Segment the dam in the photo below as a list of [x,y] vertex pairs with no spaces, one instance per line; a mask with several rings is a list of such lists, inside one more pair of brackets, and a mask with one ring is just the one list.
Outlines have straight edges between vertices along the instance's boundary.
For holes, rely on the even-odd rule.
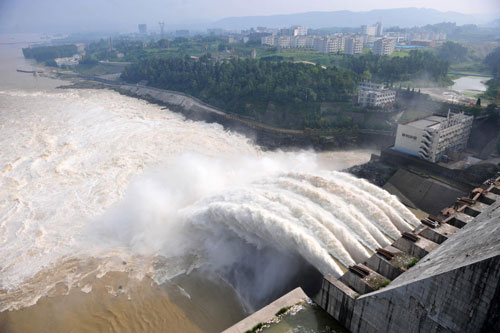
[[[374,332],[406,330],[412,332],[500,331],[499,307],[500,297],[500,204],[500,175],[493,179],[486,180],[483,186],[472,191],[471,198],[461,198],[445,212],[450,213],[446,218],[429,217],[411,233],[406,233],[391,246],[381,249],[362,265],[354,266],[338,280],[326,275],[318,301],[323,308],[352,332]],[[398,265],[397,258],[402,255],[411,255],[420,260],[410,269]],[[378,279],[391,280],[388,286],[380,290],[372,283]]]
[[[411,232],[403,232],[401,237],[390,245],[377,249],[371,257],[359,264],[352,265],[342,276],[336,278],[329,274],[324,276],[321,291],[312,299],[344,327],[353,332],[480,332],[500,332],[500,172],[495,177],[488,179],[479,187],[474,189],[469,196],[458,198],[453,205],[444,208],[439,216],[429,216],[421,220],[421,224]],[[251,316],[227,330],[226,332],[244,332],[257,323]],[[296,290],[276,301],[281,306],[288,297],[288,307],[298,300]],[[277,305],[271,304],[259,312],[258,319],[266,318],[263,314],[267,308],[275,309]],[[267,320],[273,320],[274,315],[269,311]]]

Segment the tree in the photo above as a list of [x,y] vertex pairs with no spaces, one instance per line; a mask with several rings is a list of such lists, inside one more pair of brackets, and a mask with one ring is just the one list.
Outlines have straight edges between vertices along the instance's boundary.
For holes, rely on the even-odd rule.
[[24,48],[22,49],[24,57],[34,59],[39,62],[54,60],[55,58],[70,57],[77,53],[77,49],[76,45],[69,44],[71,45],[46,46],[37,47],[29,48]]
[[313,128],[324,126],[351,127],[353,122],[339,121],[332,122],[322,119],[320,108],[321,102],[346,102],[350,100],[357,86],[357,75],[350,70],[332,67],[324,69],[320,66],[313,66],[306,64],[281,61],[280,62],[247,59],[218,62],[204,56],[196,61],[187,56],[185,57],[148,58],[126,67],[121,77],[126,81],[134,83],[145,80],[155,87],[187,93],[228,111],[259,119],[259,110],[266,110],[270,104],[280,115],[276,119],[293,119],[293,126],[298,127],[307,126]]
[[87,55],[85,55],[79,60],[79,64],[90,65],[94,65],[98,64],[98,60],[91,56]]
[[481,107],[476,105],[476,106],[471,107],[468,109],[468,113],[469,113],[475,117],[479,116],[482,112],[482,108]]
[[497,122],[496,121],[499,119],[500,115],[497,109],[497,105],[495,104],[489,104],[486,108],[486,113],[488,116],[489,120]]
[[483,62],[488,66],[491,71],[493,75],[500,75],[500,47],[497,47],[497,48],[487,55]]
[[58,67],[58,65],[54,59],[50,59],[46,61],[45,60],[45,65],[49,67]]
[[438,48],[437,53],[438,57],[451,63],[457,63],[465,61],[467,58],[468,53],[468,49],[460,44],[454,42],[448,41]]
[[498,153],[500,154],[500,136],[499,134],[497,141],[496,148]]

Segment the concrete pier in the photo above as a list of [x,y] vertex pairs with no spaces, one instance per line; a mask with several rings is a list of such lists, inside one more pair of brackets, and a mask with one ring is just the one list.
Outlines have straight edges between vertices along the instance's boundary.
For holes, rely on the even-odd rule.
[[221,333],[243,333],[253,329],[252,328],[256,325],[260,323],[265,323],[271,320],[276,317],[276,313],[282,308],[292,306],[305,301],[309,298],[308,297],[301,288],[297,288],[283,296],[261,309],[227,329]]

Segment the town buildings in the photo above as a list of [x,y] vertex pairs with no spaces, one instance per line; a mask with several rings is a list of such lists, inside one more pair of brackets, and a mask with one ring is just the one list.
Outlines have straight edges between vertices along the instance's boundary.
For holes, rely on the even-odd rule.
[[319,38],[314,39],[313,46],[314,50],[318,51],[322,53],[334,53],[343,52],[345,47],[345,38],[341,35],[335,35]]
[[374,44],[373,51],[374,54],[383,55],[389,55],[393,53],[395,48],[396,40],[391,38],[382,38],[377,40],[376,40]]
[[361,33],[362,35],[377,36],[382,36],[383,34],[383,26],[381,22],[377,22],[376,24],[372,26],[364,25],[361,26]]
[[361,28],[361,34],[364,35],[375,36],[377,32],[377,27],[375,26],[362,25]]
[[378,107],[382,108],[387,109],[392,106],[395,101],[396,96],[396,92],[394,90],[386,88],[383,84],[380,84],[368,82],[363,82],[358,88],[358,102],[361,106],[366,107]]
[[363,37],[359,35],[353,35],[355,36],[350,36],[345,38],[345,44],[344,53],[353,55],[354,54],[361,54],[363,51]]
[[461,151],[466,147],[472,127],[473,116],[469,116],[462,113],[456,114],[449,112],[447,116],[432,116],[405,124],[398,125],[394,149],[398,151],[419,157],[432,162],[438,162],[449,152],[453,152],[457,153]]
[[138,26],[138,30],[140,34],[146,34],[147,32],[147,25],[145,24],[139,24]]
[[262,45],[273,46],[281,48],[310,48],[322,53],[332,53],[361,54],[366,47],[372,48],[373,53],[380,55],[389,55],[393,53],[397,44],[407,48],[426,47],[434,47],[440,45],[446,38],[446,33],[435,32],[421,28],[414,28],[396,31],[384,32],[384,27],[380,21],[373,25],[362,25],[360,29],[360,33],[347,33],[323,34],[311,35],[306,27],[297,25],[281,29],[261,27],[247,31],[246,32],[250,39],[260,39]]

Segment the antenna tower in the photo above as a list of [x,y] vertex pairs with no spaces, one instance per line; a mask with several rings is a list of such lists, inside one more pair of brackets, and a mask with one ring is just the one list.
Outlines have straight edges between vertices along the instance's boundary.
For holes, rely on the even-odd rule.
[[165,23],[163,22],[159,22],[160,29],[161,33],[161,39],[165,38],[164,37],[164,27]]

